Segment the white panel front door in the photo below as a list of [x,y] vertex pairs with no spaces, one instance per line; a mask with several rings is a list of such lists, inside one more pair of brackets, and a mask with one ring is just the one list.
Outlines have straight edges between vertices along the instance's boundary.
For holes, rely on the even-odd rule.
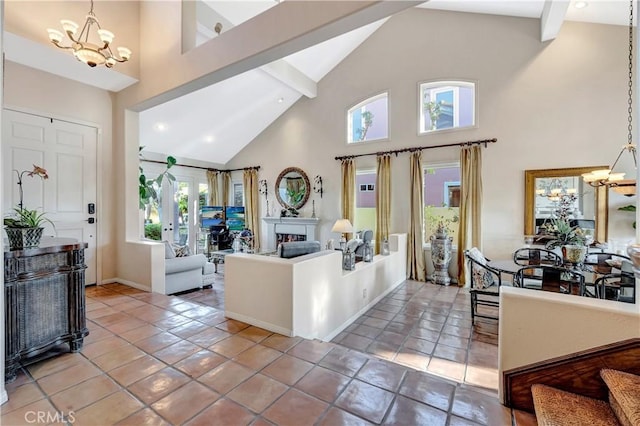
[[[2,138],[4,181],[3,204],[8,211],[19,204],[19,197],[16,171],[32,170],[34,164],[47,169],[49,178],[45,181],[37,177],[29,177],[25,174],[23,179],[24,199],[24,207],[43,209],[55,225],[55,231],[50,227],[45,228],[45,235],[54,235],[73,238],[88,243],[88,247],[85,251],[86,273],[86,284],[96,284],[96,235],[97,227],[95,221],[97,182],[96,168],[97,128],[9,110],[4,110],[3,115]],[[89,214],[89,203],[94,205],[94,214]],[[94,223],[89,223],[89,218],[93,218]]]

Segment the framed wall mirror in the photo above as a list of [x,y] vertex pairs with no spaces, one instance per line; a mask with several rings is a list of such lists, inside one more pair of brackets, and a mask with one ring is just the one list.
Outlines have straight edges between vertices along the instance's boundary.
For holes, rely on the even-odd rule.
[[275,185],[275,191],[278,202],[285,208],[290,208],[299,209],[305,205],[308,200],[310,193],[310,183],[307,175],[302,169],[295,167],[289,167],[282,171],[277,178]]
[[607,168],[607,166],[590,166],[584,167],[553,169],[525,170],[524,235],[537,235],[540,231],[540,227],[551,219],[557,217],[565,217],[570,223],[586,228],[593,226],[593,236],[597,242],[607,242],[608,204],[608,188],[604,186],[595,188],[584,182],[581,175],[590,171]]

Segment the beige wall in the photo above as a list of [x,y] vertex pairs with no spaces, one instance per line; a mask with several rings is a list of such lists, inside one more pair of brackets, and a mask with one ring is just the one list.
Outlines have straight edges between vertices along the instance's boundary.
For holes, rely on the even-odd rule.
[[[322,240],[339,237],[329,232],[340,211],[340,167],[334,156],[401,148],[458,142],[497,137],[499,142],[483,150],[483,172],[484,194],[483,219],[484,247],[490,257],[506,256],[522,243],[524,169],[583,166],[612,162],[626,139],[626,28],[565,22],[558,38],[548,43],[539,42],[539,20],[412,9],[393,17],[319,83],[317,98],[300,100],[229,163],[229,167],[261,164],[260,176],[272,186],[279,172],[289,166],[300,166],[311,178],[318,174],[323,177],[326,192],[322,199],[314,193]],[[418,81],[455,77],[477,80],[479,105],[478,128],[417,136]],[[384,90],[389,90],[390,140],[362,146],[345,146],[346,109],[363,99]],[[392,232],[406,232],[408,227],[408,154],[392,157]],[[631,201],[611,192],[611,237],[632,237],[631,217],[614,209]],[[457,147],[423,151],[424,162],[449,162],[458,160]],[[357,168],[374,168],[375,157],[357,158]],[[302,210],[304,215],[310,215],[310,204]]]
[[113,248],[114,232],[114,198],[112,131],[112,100],[109,92],[11,62],[5,61],[4,107],[14,107],[34,113],[97,126],[101,132],[98,142],[97,158],[98,164],[98,226],[99,231],[97,251],[101,264],[101,278],[106,279],[113,278],[116,274]]

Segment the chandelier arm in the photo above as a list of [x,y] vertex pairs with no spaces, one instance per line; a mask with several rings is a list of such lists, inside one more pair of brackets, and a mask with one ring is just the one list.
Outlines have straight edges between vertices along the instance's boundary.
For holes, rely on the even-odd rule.
[[617,163],[622,155],[626,150],[626,147],[624,147],[620,152],[617,157],[611,168],[612,173]]

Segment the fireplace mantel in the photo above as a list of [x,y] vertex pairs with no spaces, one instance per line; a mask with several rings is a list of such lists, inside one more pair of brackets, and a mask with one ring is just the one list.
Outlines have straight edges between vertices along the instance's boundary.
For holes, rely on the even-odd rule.
[[263,217],[262,220],[267,224],[266,243],[266,250],[276,250],[276,233],[284,233],[305,235],[307,241],[312,241],[316,240],[316,227],[320,220],[319,218],[301,217]]

